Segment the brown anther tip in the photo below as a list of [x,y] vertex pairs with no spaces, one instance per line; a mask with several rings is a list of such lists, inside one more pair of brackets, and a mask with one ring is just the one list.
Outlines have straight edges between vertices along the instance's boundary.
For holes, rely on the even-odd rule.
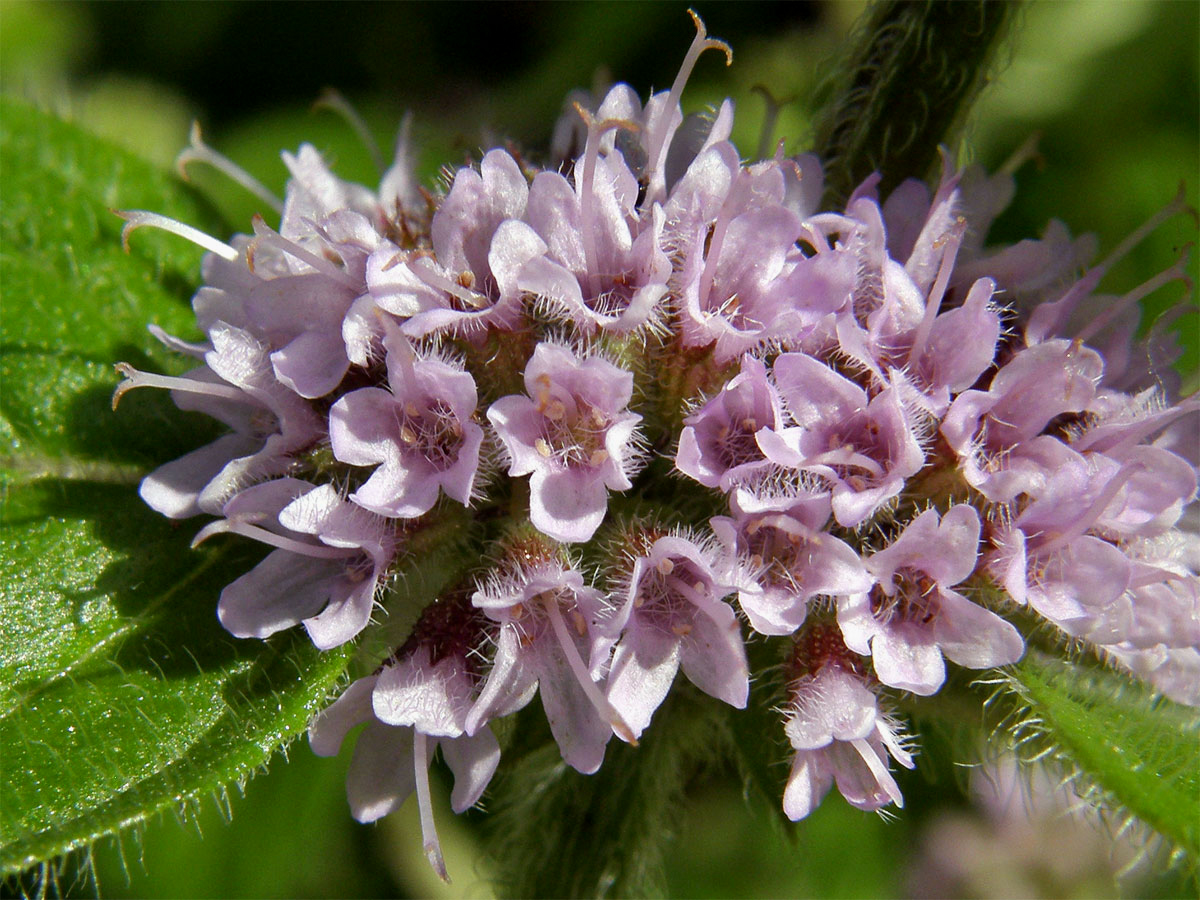
[[592,113],[578,101],[573,101],[572,104],[573,108],[580,117],[586,126],[590,127],[593,121]]
[[638,740],[628,725],[617,715],[617,720],[611,724],[614,732],[621,740],[633,747],[639,746]]
[[135,226],[131,223],[129,214],[126,211],[110,208],[109,211],[126,222],[121,231],[121,241],[123,250],[128,255],[131,251],[128,236]]
[[329,86],[325,86],[321,88],[312,104],[312,108],[316,109],[329,106],[331,103],[335,102],[340,95],[335,89]]

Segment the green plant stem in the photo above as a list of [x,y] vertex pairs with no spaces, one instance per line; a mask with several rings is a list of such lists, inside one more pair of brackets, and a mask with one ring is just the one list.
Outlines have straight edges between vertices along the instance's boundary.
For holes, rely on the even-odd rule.
[[1000,0],[883,0],[871,9],[818,129],[815,146],[825,165],[826,181],[825,208],[842,206],[856,185],[876,170],[884,174],[880,189],[884,194],[906,177],[927,175],[937,158],[937,149],[983,85],[995,52],[1019,4]]

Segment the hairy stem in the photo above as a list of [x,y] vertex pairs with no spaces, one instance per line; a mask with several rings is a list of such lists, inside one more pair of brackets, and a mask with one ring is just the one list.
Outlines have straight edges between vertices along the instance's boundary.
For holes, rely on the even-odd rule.
[[884,194],[905,177],[926,175],[937,159],[937,150],[984,83],[996,48],[1005,34],[1018,5],[1000,0],[880,0],[870,12],[817,131],[816,149],[826,166],[826,207],[842,206],[855,186],[877,169],[884,175],[880,188]]

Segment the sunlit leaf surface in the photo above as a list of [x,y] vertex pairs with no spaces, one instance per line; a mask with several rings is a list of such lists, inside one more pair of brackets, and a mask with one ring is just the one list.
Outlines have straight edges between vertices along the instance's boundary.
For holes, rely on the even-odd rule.
[[176,411],[165,395],[131,396],[116,414],[109,408],[116,360],[162,371],[178,367],[144,330],[148,321],[187,335],[190,287],[198,273],[199,250],[167,236],[137,234],[131,256],[122,252],[114,207],[147,208],[210,227],[213,219],[181,183],[82,131],[26,106],[6,101],[0,113],[0,157],[5,193],[0,269],[5,297],[2,347],[3,529],[0,535],[0,743],[5,757],[0,776],[0,869],[13,873],[190,798],[206,796],[260,768],[283,742],[301,730],[346,666],[347,652],[318,654],[299,632],[265,642],[236,640],[220,629],[214,610],[219,589],[255,561],[242,548],[188,549],[193,524],[171,524],[146,508],[135,493],[139,475],[206,440],[208,427]]

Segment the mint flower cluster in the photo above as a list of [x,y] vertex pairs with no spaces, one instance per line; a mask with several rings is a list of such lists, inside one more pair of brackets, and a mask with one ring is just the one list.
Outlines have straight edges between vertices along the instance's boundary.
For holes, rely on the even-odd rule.
[[[679,678],[736,709],[747,706],[751,677],[746,641],[767,643],[783,676],[774,705],[793,759],[781,804],[793,821],[809,814],[834,784],[851,804],[870,811],[904,803],[892,770],[913,765],[913,739],[893,711],[898,696],[937,694],[952,663],[976,671],[1018,662],[1030,637],[1053,631],[1129,669],[1181,703],[1200,704],[1200,589],[1197,535],[1181,522],[1196,493],[1196,398],[1174,401],[1168,316],[1138,336],[1138,299],[1183,277],[1182,261],[1122,298],[1098,293],[1107,269],[1164,219],[1184,209],[1176,200],[1100,264],[1088,266],[1094,247],[1053,222],[1040,238],[992,248],[984,238],[1014,189],[1011,176],[945,166],[935,190],[911,179],[881,199],[874,176],[858,187],[842,211],[822,211],[819,161],[784,153],[746,165],[731,142],[732,102],[704,117],[683,115],[679,97],[698,55],[716,47],[697,19],[697,34],[673,87],[642,103],[626,84],[577,102],[556,128],[550,167],[495,148],[432,194],[415,180],[406,130],[377,192],[339,179],[310,145],[283,157],[292,175],[283,203],[195,137],[184,158],[217,164],[281,210],[278,230],[256,217],[252,232],[225,243],[148,212],[125,212],[129,226],[162,226],[204,245],[203,286],[192,299],[203,341],[153,334],[196,364],[180,378],[143,373],[123,364],[116,397],[141,385],[169,389],[178,406],[217,418],[229,433],[146,476],[140,495],[167,517],[213,516],[195,542],[228,532],[267,544],[272,552],[222,591],[216,613],[234,636],[260,639],[300,624],[322,650],[354,640],[383,609],[416,620],[406,639],[311,722],[314,751],[332,756],[360,723],[346,791],[356,819],[378,820],[416,792],[429,862],[446,877],[430,806],[429,764],[438,749],[455,777],[451,805],[459,813],[480,801],[503,751],[491,725],[539,698],[564,762],[584,774],[599,770],[609,741],[653,740],[653,716]],[[433,534],[469,547],[438,598],[418,610],[399,576]]]

